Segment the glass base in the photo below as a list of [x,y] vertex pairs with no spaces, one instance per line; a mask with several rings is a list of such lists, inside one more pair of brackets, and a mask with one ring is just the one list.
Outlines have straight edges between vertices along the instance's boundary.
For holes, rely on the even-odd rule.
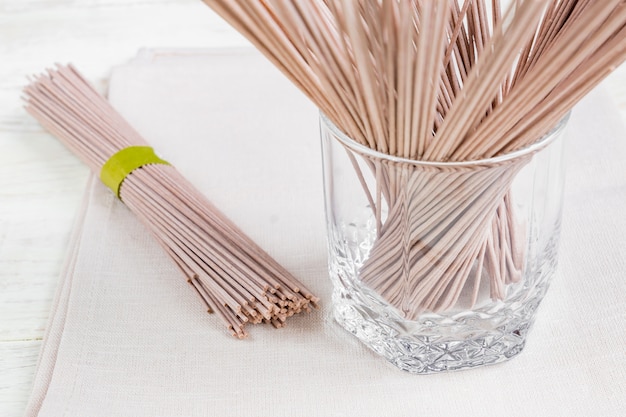
[[[359,302],[347,291],[335,290],[333,297],[334,316],[337,322],[377,353],[402,370],[417,374],[425,374],[465,369],[506,361],[522,351],[539,300],[524,305],[522,310],[510,316],[501,312],[490,315],[485,312],[466,312],[450,317],[429,313],[422,315],[418,321],[404,322],[385,313],[381,314]],[[500,325],[493,325],[505,321]]]
[[357,289],[340,279],[338,270],[334,271],[333,312],[336,321],[371,349],[402,370],[417,374],[425,374],[466,369],[503,362],[519,354],[523,349],[537,309],[547,290],[550,280],[556,269],[556,256],[548,256],[529,281],[536,285],[517,289],[525,295],[502,301],[491,301],[479,308],[442,313],[425,312],[416,320],[408,320],[401,317],[397,310],[382,300],[373,291],[362,287]]

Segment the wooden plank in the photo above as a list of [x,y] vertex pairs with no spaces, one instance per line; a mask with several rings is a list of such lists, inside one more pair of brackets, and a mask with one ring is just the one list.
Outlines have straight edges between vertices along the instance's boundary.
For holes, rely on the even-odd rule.
[[38,357],[41,341],[37,340],[24,340],[26,341],[0,342],[0,415],[8,417],[17,417],[22,416],[32,389],[33,379]]

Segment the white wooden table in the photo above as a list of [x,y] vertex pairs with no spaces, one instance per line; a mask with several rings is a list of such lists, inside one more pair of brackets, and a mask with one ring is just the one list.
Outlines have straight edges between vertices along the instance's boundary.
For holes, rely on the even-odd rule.
[[[26,75],[39,72],[57,62],[72,62],[104,92],[109,69],[132,58],[141,47],[177,47],[198,48],[247,45],[246,41],[218,18],[199,0],[0,0],[0,417],[21,416],[31,389],[38,354],[73,221],[88,173],[86,168],[24,112],[20,100],[20,91],[26,82]],[[604,84],[603,88],[610,92],[626,121],[626,66],[622,65]]]

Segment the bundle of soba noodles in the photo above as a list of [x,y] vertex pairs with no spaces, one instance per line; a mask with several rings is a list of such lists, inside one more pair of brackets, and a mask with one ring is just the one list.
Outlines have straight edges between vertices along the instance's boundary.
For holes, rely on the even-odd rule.
[[71,66],[60,66],[34,79],[24,90],[27,110],[47,129],[83,160],[141,221],[175,262],[211,312],[217,312],[235,337],[244,338],[247,334],[244,328],[247,323],[270,323],[275,327],[283,327],[287,318],[316,305],[318,299],[284,268],[275,261],[214,206],[171,165],[157,156],[151,147],[93,87]]
[[[497,0],[203,0],[250,41],[320,108],[321,112],[349,138],[380,153],[416,161],[459,162],[487,159],[529,147],[554,127],[579,100],[626,58],[626,2],[622,0],[517,0],[505,5]],[[497,169],[432,176],[408,165],[404,171],[370,160],[365,162],[378,182],[374,195],[367,195],[377,220],[377,239],[359,273],[361,280],[412,319],[425,310],[443,311],[456,305],[463,288],[472,288],[474,302],[482,278],[471,277],[471,271],[487,271],[492,299],[504,298],[504,286],[519,279],[524,257],[508,191],[513,179],[528,160],[523,158]]]

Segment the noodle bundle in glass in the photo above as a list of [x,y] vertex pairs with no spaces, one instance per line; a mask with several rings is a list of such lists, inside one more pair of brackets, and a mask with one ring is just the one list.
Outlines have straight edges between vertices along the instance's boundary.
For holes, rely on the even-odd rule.
[[406,371],[424,373],[466,368],[503,361],[521,351],[538,305],[555,270],[562,188],[561,142],[566,116],[575,104],[626,59],[626,3],[622,0],[490,0],[203,0],[248,39],[320,108],[330,252],[330,273],[335,284],[334,303],[337,321],[377,352]]

